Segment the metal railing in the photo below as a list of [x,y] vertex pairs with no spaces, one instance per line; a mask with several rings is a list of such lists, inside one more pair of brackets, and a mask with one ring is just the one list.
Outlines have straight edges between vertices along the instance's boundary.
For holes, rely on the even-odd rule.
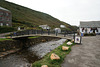
[[71,35],[72,34],[73,35],[77,32],[72,31],[74,32],[68,31],[66,31],[62,30],[60,34],[58,31],[50,30],[42,30],[44,29],[40,30],[36,30],[32,29],[33,30],[27,30],[21,31],[13,32],[12,36],[19,36],[24,35],[37,34],[42,34],[40,35],[46,34],[51,35],[49,34],[54,34],[56,36],[60,35],[59,34],[64,36],[65,38],[67,34],[68,36],[70,34]]

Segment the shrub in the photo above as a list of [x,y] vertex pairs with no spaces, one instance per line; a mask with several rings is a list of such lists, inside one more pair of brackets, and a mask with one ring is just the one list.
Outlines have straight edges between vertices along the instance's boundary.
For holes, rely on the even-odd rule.
[[39,67],[43,66],[39,63],[35,63],[37,64],[32,65],[32,67]]
[[94,33],[85,33],[84,36],[96,36],[96,34]]
[[15,28],[11,27],[7,27],[5,26],[1,27],[0,25],[0,33],[5,33],[15,31]]

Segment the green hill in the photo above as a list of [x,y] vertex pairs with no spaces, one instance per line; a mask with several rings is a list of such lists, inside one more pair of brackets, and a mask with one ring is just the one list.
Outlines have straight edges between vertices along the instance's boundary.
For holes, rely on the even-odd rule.
[[26,7],[21,6],[13,3],[2,0],[0,2],[0,6],[9,10],[12,12],[12,17],[13,27],[19,27],[17,26],[28,27],[33,27],[38,28],[40,24],[41,25],[45,25],[45,24],[49,25],[52,29],[56,27],[58,27],[62,24],[66,26],[67,28],[67,30],[75,30],[78,28],[76,26],[72,26],[55,18],[50,15],[46,14],[47,13],[40,12],[30,9]]

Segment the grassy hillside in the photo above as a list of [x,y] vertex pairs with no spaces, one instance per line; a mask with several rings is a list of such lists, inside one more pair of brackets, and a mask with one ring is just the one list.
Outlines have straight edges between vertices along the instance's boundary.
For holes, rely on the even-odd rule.
[[52,28],[58,27],[62,24],[64,24],[67,28],[69,30],[76,30],[77,27],[74,28],[74,27],[57,19],[45,13],[39,12],[25,7],[12,3],[2,0],[0,2],[0,6],[9,10],[12,12],[12,17],[13,27],[19,27],[17,26],[28,27],[34,27],[38,28],[39,25],[46,24],[50,26]]

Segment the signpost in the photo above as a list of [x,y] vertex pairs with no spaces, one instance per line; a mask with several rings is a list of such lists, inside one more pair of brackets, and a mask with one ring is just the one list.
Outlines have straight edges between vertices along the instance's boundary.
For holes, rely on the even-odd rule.
[[81,40],[80,36],[76,36],[75,39],[75,43],[79,43],[79,45],[81,41],[79,40]]
[[81,44],[82,38],[82,36],[76,36],[74,31],[74,37],[73,35],[74,41],[74,43]]

